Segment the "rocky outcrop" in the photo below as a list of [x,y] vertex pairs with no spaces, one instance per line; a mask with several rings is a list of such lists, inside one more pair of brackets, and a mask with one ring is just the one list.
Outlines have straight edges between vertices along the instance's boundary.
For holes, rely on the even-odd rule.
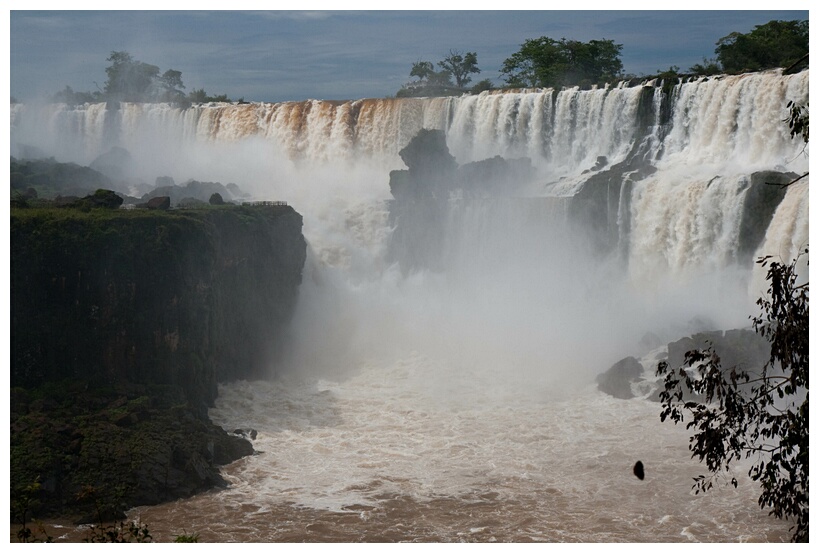
[[722,368],[738,367],[745,370],[752,370],[761,368],[770,358],[770,343],[758,334],[748,329],[737,329],[726,331],[701,332],[681,339],[668,344],[668,364],[672,367],[680,367],[684,365],[686,352],[693,350],[712,347],[719,356]]
[[107,152],[94,159],[90,164],[90,168],[107,176],[112,179],[121,179],[130,172],[133,166],[133,161],[131,155],[126,149],[119,147],[113,147]]
[[743,204],[743,210],[739,235],[738,255],[741,261],[749,262],[764,239],[766,231],[773,217],[774,212],[786,194],[787,189],[784,185],[799,177],[794,173],[784,173],[773,171],[763,171],[752,173],[748,179],[748,187]]
[[194,416],[180,388],[136,383],[113,385],[100,381],[67,380],[30,388],[11,388],[11,443],[10,470],[12,493],[12,515],[16,514],[14,503],[25,497],[25,487],[35,482],[40,485],[33,515],[64,515],[79,523],[93,523],[122,517],[125,510],[133,506],[154,504],[196,494],[214,487],[227,486],[218,467],[254,452],[250,441],[228,433],[208,420]]
[[266,376],[282,351],[283,333],[295,307],[306,252],[301,216],[287,205],[267,206],[229,206],[196,210],[161,211],[53,208],[45,209],[12,209],[10,224],[11,246],[11,351],[10,380],[12,388],[12,489],[23,488],[38,479],[42,487],[41,504],[51,512],[80,512],[84,504],[78,497],[86,486],[106,495],[106,503],[130,506],[182,497],[223,483],[215,467],[253,451],[247,439],[225,433],[207,419],[207,408],[215,400],[218,382]]
[[[656,169],[647,162],[642,152],[646,144],[638,142],[631,154],[623,162],[603,168],[598,160],[599,171],[593,170],[571,199],[570,210],[571,219],[587,232],[596,250],[602,253],[612,253],[622,258],[627,257],[628,237],[631,225],[630,214],[631,189],[636,183],[654,173]],[[736,255],[738,263],[745,264],[752,262],[752,256],[761,243],[775,211],[785,194],[787,188],[776,184],[786,184],[796,178],[797,174],[772,171],[754,172],[744,178],[744,186],[747,190],[744,196]]]
[[294,308],[307,248],[301,232],[301,216],[288,206],[233,206],[229,208],[161,212],[46,209],[13,210],[11,218],[12,362],[11,385],[29,385],[62,378],[99,378],[184,386],[190,400],[208,406],[216,395],[216,381],[259,376],[276,355],[279,331],[288,321]]
[[226,186],[218,182],[208,182],[189,180],[181,185],[174,184],[171,178],[157,178],[155,188],[142,196],[142,202],[149,202],[153,197],[168,196],[171,205],[178,206],[185,198],[191,198],[207,203],[217,193],[225,202],[238,199],[243,195],[241,191],[233,182]]
[[445,265],[446,252],[444,247],[452,201],[463,202],[514,196],[517,186],[526,183],[534,173],[530,158],[508,160],[499,156],[459,166],[447,147],[444,131],[423,129],[398,153],[409,169],[390,171],[390,190],[395,199],[390,206],[390,225],[394,228],[389,249],[389,259],[398,262],[404,272],[419,269],[441,270]]
[[641,379],[643,372],[643,367],[635,357],[628,357],[619,361],[604,373],[597,376],[596,381],[600,390],[616,398],[623,399],[630,399],[635,397],[631,388],[631,384]]
[[[720,366],[724,369],[738,368],[750,372],[759,371],[770,358],[771,347],[769,342],[763,337],[748,328],[735,330],[702,332],[668,343],[666,361],[671,368],[679,368],[685,366],[686,353],[693,350],[703,350],[711,347],[720,358]],[[659,401],[658,386],[662,384],[654,379],[647,380],[644,376],[643,365],[633,357],[628,357],[619,361],[595,379],[599,390],[612,396],[622,399],[629,399],[636,396],[632,391],[633,386],[647,390],[655,389],[648,399]]]
[[105,175],[88,167],[84,167],[73,163],[58,163],[54,159],[22,160],[11,158],[10,181],[12,190],[22,191],[32,187],[37,189],[39,197],[72,196],[82,197],[101,188],[108,189],[112,188],[112,181]]
[[146,202],[137,206],[137,207],[154,210],[168,210],[171,204],[170,197],[166,196],[156,196],[151,198]]

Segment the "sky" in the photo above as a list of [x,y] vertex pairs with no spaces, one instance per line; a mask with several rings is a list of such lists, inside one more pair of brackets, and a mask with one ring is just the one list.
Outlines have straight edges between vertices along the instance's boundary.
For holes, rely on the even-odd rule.
[[[411,64],[422,59],[436,63],[453,51],[476,52],[481,73],[472,77],[472,83],[488,78],[497,86],[504,82],[499,72],[504,60],[517,51],[525,40],[543,36],[578,40],[607,39],[623,45],[622,60],[626,74],[647,75],[676,66],[683,70],[714,56],[716,41],[734,31],[745,33],[773,19],[808,19],[808,11],[599,11],[594,9],[578,11],[461,11],[453,8],[477,6],[477,2],[390,2],[390,6],[449,7],[448,11],[331,11],[332,7],[383,7],[383,3],[302,2],[300,6],[319,8],[312,11],[265,11],[251,10],[271,3],[238,1],[229,5],[244,11],[189,11],[186,6],[205,8],[229,4],[204,1],[131,4],[154,9],[147,11],[92,11],[105,4],[85,2],[70,3],[83,11],[20,11],[61,5],[50,2],[11,0],[9,55],[10,96],[22,101],[48,96],[68,86],[79,92],[104,88],[106,59],[112,51],[128,51],[134,59],[158,66],[161,73],[168,69],[180,70],[187,91],[203,88],[211,95],[226,94],[232,99],[273,102],[309,99],[339,100],[393,96],[410,79]],[[544,3],[496,2],[500,7],[542,7]],[[711,2],[709,6],[750,6],[748,2]],[[624,5],[658,6],[658,2],[628,2]],[[783,2],[783,6],[807,6],[807,2]],[[572,6],[585,7],[589,2],[578,0]],[[156,7],[181,9],[156,11]],[[129,8],[128,1],[117,5]]]

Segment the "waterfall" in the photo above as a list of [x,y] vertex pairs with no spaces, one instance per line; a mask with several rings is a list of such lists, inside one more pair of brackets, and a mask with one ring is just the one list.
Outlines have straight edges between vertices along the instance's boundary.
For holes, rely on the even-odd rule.
[[[807,147],[788,136],[786,102],[808,102],[808,71],[784,77],[777,70],[745,75],[705,77],[677,84],[667,97],[654,81],[638,86],[617,85],[591,89],[537,89],[442,98],[368,99],[342,102],[313,100],[280,103],[200,104],[183,109],[169,105],[123,103],[117,108],[103,104],[34,106],[16,104],[11,107],[11,155],[25,156],[34,151],[85,165],[115,145],[130,151],[138,171],[132,178],[151,181],[157,176],[234,181],[262,198],[272,192],[296,197],[347,196],[343,202],[389,199],[386,183],[389,170],[404,167],[397,154],[421,128],[443,129],[450,151],[461,164],[497,156],[530,159],[538,174],[526,190],[514,192],[517,197],[572,196],[581,191],[602,162],[606,168],[629,165],[629,170],[608,179],[617,187],[609,214],[617,248],[627,256],[631,273],[638,281],[650,280],[665,272],[680,273],[691,267],[725,268],[739,261],[740,228],[749,176],[756,171],[807,172]],[[368,184],[348,182],[347,175],[364,173]],[[807,206],[793,214],[806,229]],[[651,174],[631,171],[637,161],[651,168]],[[791,227],[777,220],[770,233]],[[770,235],[766,243],[785,238]]]
[[[754,541],[786,539],[788,525],[757,509],[758,489],[742,461],[734,468],[740,485],[691,495],[689,479],[703,469],[690,456],[685,428],[661,423],[655,402],[615,399],[598,391],[593,379],[624,356],[641,356],[646,370],[660,359],[657,346],[702,330],[747,327],[766,282],[754,258],[768,254],[787,262],[804,249],[808,240],[809,185],[806,178],[785,188],[766,184],[795,178],[808,171],[807,146],[787,132],[787,101],[808,102],[808,71],[787,76],[772,72],[692,79],[665,90],[657,81],[592,89],[496,91],[461,97],[193,105],[185,109],[163,104],[11,105],[11,155],[18,157],[48,157],[87,165],[116,145],[131,153],[130,183],[152,183],[160,176],[232,183],[261,200],[285,200],[303,215],[308,256],[283,363],[271,369],[279,378],[223,385],[210,417],[225,428],[257,428],[256,455],[224,468],[230,487],[168,505],[139,508],[150,527],[207,528],[213,540],[373,539],[410,541],[472,539],[571,541]],[[461,174],[479,180],[495,156],[529,159],[531,175],[468,189],[469,182],[437,183],[436,194],[413,194],[407,203],[390,195],[391,171],[407,169],[398,153],[423,129],[441,130],[458,166],[488,160]],[[637,458],[646,463],[645,483],[630,475]],[[800,276],[807,278],[807,257],[800,259]],[[430,534],[423,527],[431,521],[441,524]],[[411,254],[417,264],[401,266]]]

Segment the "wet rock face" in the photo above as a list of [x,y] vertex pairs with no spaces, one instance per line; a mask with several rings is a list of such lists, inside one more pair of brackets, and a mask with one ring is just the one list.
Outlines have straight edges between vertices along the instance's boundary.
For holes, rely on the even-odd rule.
[[167,210],[170,208],[170,197],[166,196],[158,196],[149,199],[146,203],[140,205],[141,208],[143,206],[148,209]]
[[[700,332],[668,343],[666,361],[671,368],[679,368],[684,366],[686,353],[693,350],[703,350],[711,347],[720,359],[721,368],[726,369],[736,367],[749,371],[760,370],[770,358],[771,346],[767,340],[750,329],[734,329],[736,330]],[[661,386],[661,382],[645,380],[643,365],[633,357],[627,357],[617,362],[596,378],[599,390],[616,398],[627,399],[635,397],[632,391],[632,384],[644,383],[647,390],[655,388],[649,399],[659,402],[659,390],[656,386]],[[659,337],[647,335],[642,341],[654,347]]]
[[13,386],[36,386],[43,382],[66,379],[104,379],[110,382],[144,382],[182,386],[190,401],[204,410],[216,395],[216,382],[259,376],[274,362],[282,344],[282,332],[295,307],[306,252],[301,216],[288,206],[238,206],[225,209],[184,210],[179,212],[141,211],[15,210],[11,218],[12,361],[11,380]]
[[128,508],[139,505],[149,505],[188,496],[227,484],[219,472],[219,467],[254,452],[248,439],[228,434],[212,422],[198,417],[184,402],[184,395],[179,389],[136,384],[126,387],[114,387],[79,381],[68,381],[56,386],[45,385],[34,389],[13,388],[11,406],[11,479],[13,500],[23,496],[25,487],[36,481],[40,483],[35,516],[52,515],[66,516],[78,523],[95,523],[122,518]]
[[453,201],[462,202],[489,200],[513,196],[516,190],[532,178],[534,172],[530,158],[508,160],[499,156],[459,166],[449,150],[444,131],[423,129],[399,153],[408,169],[390,171],[390,190],[395,199],[390,205],[390,224],[393,228],[388,258],[399,263],[404,272],[420,269],[442,270],[446,265],[446,254],[443,248],[447,234],[453,230],[449,226],[448,217]]
[[598,388],[605,393],[620,399],[630,399],[635,397],[631,388],[631,384],[641,379],[644,371],[642,366],[636,358],[632,357],[627,357],[617,362],[605,372],[597,377]]
[[237,206],[214,209],[169,211],[137,210],[13,209],[11,216],[11,318],[12,322],[10,380],[12,388],[11,431],[11,486],[16,498],[35,482],[41,483],[37,498],[42,513],[85,513],[99,500],[111,507],[110,514],[137,505],[172,500],[224,484],[217,467],[253,452],[252,444],[245,437],[229,434],[208,420],[207,409],[216,397],[218,382],[262,377],[277,363],[296,301],[306,254],[301,216],[288,206]]

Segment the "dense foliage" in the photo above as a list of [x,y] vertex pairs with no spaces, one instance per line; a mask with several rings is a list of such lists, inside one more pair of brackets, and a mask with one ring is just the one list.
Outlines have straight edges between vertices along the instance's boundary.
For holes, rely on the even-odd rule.
[[809,141],[809,109],[807,105],[801,105],[791,101],[787,105],[789,112],[789,117],[787,121],[789,125],[791,137],[799,136],[807,144]]
[[623,67],[620,57],[622,46],[606,39],[583,42],[565,39],[555,40],[545,36],[539,38],[526,40],[518,52],[505,60],[501,72],[505,77],[507,85],[514,87],[557,87],[573,85],[588,85],[606,82],[621,76]]
[[[417,80],[409,83],[395,94],[399,97],[418,96],[434,96],[460,94],[466,91],[466,87],[471,81],[470,74],[480,73],[477,63],[477,54],[473,52],[462,53],[456,50],[451,50],[449,55],[439,62],[440,71],[435,71],[433,62],[420,60],[413,64],[410,73],[410,77],[417,77]],[[473,94],[491,88],[491,81],[482,81]],[[455,83],[451,82],[454,77]]]
[[749,33],[734,32],[718,40],[715,52],[723,70],[729,73],[737,73],[755,71],[779,67],[787,67],[795,63],[809,52],[809,28],[808,21],[786,21],[774,20],[762,25],[758,25]]
[[477,66],[477,55],[474,51],[463,54],[456,50],[450,51],[450,55],[443,60],[437,63],[444,71],[452,75],[458,88],[464,88],[471,80],[470,74],[476,73],[480,73],[480,69]]
[[[809,337],[808,283],[798,284],[794,264],[771,262],[768,268],[769,294],[757,301],[764,314],[753,319],[753,328],[771,343],[771,356],[759,374],[753,374],[741,367],[722,368],[719,356],[712,348],[688,351],[684,368],[671,369],[665,361],[659,364],[657,373],[664,377],[664,388],[660,395],[662,405],[661,420],[669,419],[677,423],[691,417],[686,427],[696,429],[689,446],[693,456],[706,463],[711,475],[696,476],[694,487],[697,492],[710,490],[715,478],[739,459],[755,458],[748,475],[761,484],[760,506],[769,508],[774,516],[795,521],[793,541],[807,541],[809,534],[808,515],[809,481],[808,477],[809,415],[808,401]],[[767,266],[771,258],[759,259],[760,264]],[[731,484],[736,487],[738,481],[732,477]]]
[[[166,71],[175,77],[174,82],[166,84],[159,74],[159,67],[136,60],[127,52],[121,51],[115,51],[106,59],[112,64],[105,70],[108,77],[104,90],[107,99],[134,102],[141,102],[155,100],[165,96],[169,96],[176,91],[175,87],[185,88],[181,81],[181,73],[173,70]],[[163,101],[169,100],[163,97]]]
[[69,86],[51,96],[51,101],[75,105],[86,103],[115,101],[136,102],[168,102],[186,106],[192,103],[200,103],[214,101],[230,102],[228,95],[210,96],[202,89],[194,89],[190,94],[185,95],[181,71],[169,69],[160,74],[160,67],[134,59],[128,51],[113,51],[107,59],[110,64],[105,70],[107,77],[103,91],[84,92],[75,91]]

